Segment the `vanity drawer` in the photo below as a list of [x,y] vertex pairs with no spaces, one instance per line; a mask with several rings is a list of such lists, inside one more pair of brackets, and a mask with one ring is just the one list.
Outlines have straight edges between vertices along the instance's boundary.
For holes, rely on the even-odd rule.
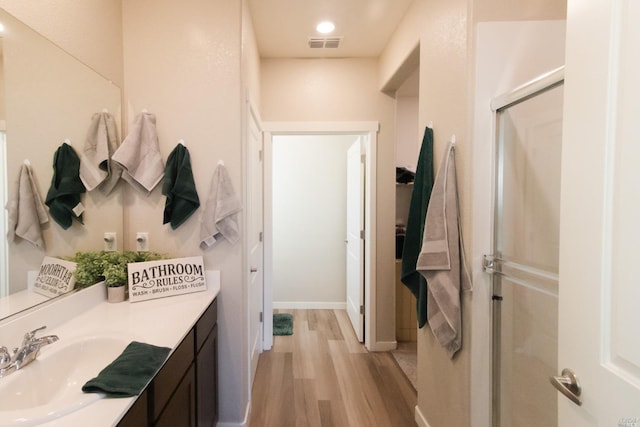
[[196,353],[199,352],[207,337],[217,322],[217,297],[209,306],[198,321],[196,325]]
[[156,376],[153,382],[152,415],[152,419],[156,420],[171,397],[174,391],[182,379],[185,373],[190,367],[194,360],[194,348],[195,336],[193,328],[184,339]]

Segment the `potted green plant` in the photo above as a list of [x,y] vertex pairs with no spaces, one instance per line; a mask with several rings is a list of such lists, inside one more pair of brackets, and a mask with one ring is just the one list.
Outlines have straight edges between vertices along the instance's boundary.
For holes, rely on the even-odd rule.
[[77,263],[75,274],[76,278],[76,288],[86,287],[104,281],[107,288],[107,298],[109,302],[120,302],[126,300],[126,288],[128,276],[127,271],[127,266],[129,263],[150,261],[165,258],[163,255],[153,252],[135,252],[131,251],[119,252],[98,252],[89,251],[85,252],[78,252],[71,260]]
[[103,274],[105,278],[105,283],[107,287],[107,298],[109,302],[123,302],[126,298],[127,271],[127,265],[120,260],[118,263],[113,263],[106,265],[103,271]]

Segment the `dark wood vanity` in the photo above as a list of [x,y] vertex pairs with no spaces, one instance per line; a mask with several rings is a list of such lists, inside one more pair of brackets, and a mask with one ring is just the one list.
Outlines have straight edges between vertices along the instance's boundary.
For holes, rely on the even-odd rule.
[[212,302],[155,376],[117,425],[121,427],[130,427],[151,426],[162,427],[215,426],[218,418],[218,346],[217,323],[217,298]]

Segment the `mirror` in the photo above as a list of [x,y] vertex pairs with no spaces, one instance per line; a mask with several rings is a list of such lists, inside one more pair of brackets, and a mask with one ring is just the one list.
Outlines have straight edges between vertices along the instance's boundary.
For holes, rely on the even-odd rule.
[[[67,139],[78,155],[82,155],[92,115],[106,109],[115,119],[118,130],[118,140],[122,141],[121,128],[121,89],[105,78],[5,11],[0,8],[0,22],[3,27],[0,40],[0,140],[5,143],[0,157],[2,193],[2,224],[6,224],[6,203],[23,162],[28,158],[43,203],[53,176],[53,156],[58,147]],[[49,216],[49,222],[42,227],[45,244],[45,251],[18,237],[13,243],[8,243],[4,228],[0,252],[0,319],[47,300],[27,289],[27,277],[29,272],[38,270],[45,255],[57,257],[70,256],[81,250],[101,250],[104,246],[104,232],[116,233],[117,242],[123,240],[121,183],[107,196],[96,190],[82,194],[84,225],[75,221],[66,231]]]

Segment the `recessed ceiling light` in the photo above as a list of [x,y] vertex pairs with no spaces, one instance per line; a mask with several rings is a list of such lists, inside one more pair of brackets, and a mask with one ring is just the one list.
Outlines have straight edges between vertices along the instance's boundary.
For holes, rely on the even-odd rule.
[[316,30],[320,33],[324,34],[331,33],[335,28],[335,26],[333,22],[329,21],[322,21],[324,22],[320,22],[316,27]]

